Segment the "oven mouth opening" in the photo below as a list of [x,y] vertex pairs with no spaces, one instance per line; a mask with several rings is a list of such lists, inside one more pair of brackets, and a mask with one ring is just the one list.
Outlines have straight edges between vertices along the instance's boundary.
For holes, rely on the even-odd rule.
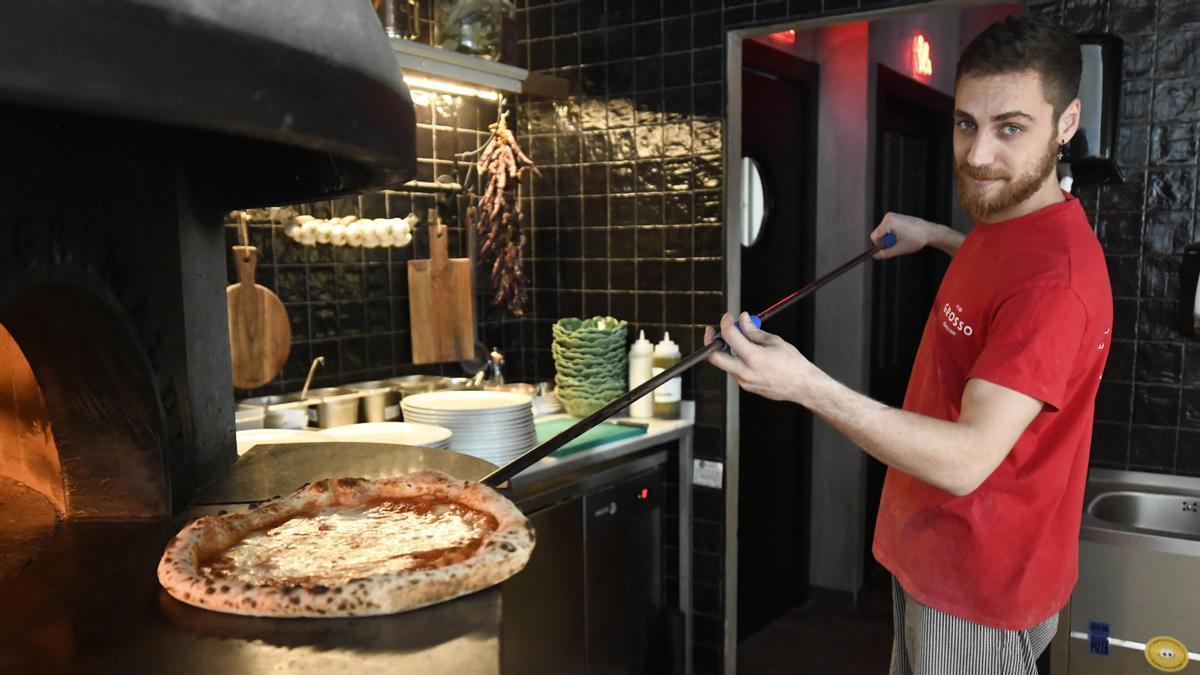
[[116,304],[92,289],[52,281],[28,288],[6,305],[0,293],[0,579],[22,568],[40,552],[63,520],[144,520],[170,517],[171,503],[167,475],[163,416],[149,362]]

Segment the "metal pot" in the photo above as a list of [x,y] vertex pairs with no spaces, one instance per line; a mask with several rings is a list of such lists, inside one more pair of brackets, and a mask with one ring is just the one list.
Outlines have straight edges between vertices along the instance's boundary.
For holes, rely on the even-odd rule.
[[324,428],[353,424],[358,421],[359,399],[363,398],[363,393],[342,387],[326,387],[308,390],[309,399],[317,399],[316,410],[317,426]]
[[471,378],[459,377],[447,378],[443,378],[445,381],[444,385],[438,389],[459,390],[476,390],[480,389],[482,385]]
[[263,428],[301,429],[308,425],[308,407],[312,404],[317,402],[312,397],[301,399],[298,393],[264,396],[245,399],[239,403],[243,405],[260,407],[263,411]]
[[379,422],[395,420],[400,417],[399,403],[402,395],[390,381],[382,380],[376,380],[349,384],[344,387],[359,392],[363,395],[361,399],[361,417],[366,422]]
[[235,427],[236,431],[240,431],[254,429],[260,429],[264,427],[265,411],[262,406],[239,403],[235,415]]
[[419,375],[408,375],[391,378],[384,381],[390,384],[400,393],[401,397],[413,394],[435,391],[446,387],[445,382],[449,379],[441,376]]

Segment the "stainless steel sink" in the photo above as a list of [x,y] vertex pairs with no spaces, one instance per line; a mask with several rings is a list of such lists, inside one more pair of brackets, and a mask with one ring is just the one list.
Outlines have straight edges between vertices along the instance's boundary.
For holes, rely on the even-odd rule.
[[1081,540],[1121,546],[1135,546],[1140,548],[1200,557],[1200,478],[1129,471],[1094,469],[1090,471],[1084,497],[1084,510],[1081,526]]
[[1093,498],[1087,508],[1087,513],[1106,522],[1139,530],[1161,533],[1200,540],[1200,494],[1172,493],[1156,493],[1137,491],[1117,491],[1102,493]]
[[1080,536],[1078,581],[1069,603],[1060,616],[1059,631],[1050,650],[1052,675],[1131,675],[1160,672],[1150,666],[1144,652],[1147,643],[1164,635],[1179,640],[1191,661],[1200,661],[1200,593],[1195,589],[1200,588],[1200,478],[1136,472],[1094,469],[1090,471],[1085,493]]

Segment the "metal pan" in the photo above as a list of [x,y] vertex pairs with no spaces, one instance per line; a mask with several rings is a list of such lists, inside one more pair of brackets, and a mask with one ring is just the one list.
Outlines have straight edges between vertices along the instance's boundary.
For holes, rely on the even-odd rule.
[[395,476],[422,470],[437,470],[460,479],[477,481],[495,470],[495,465],[482,459],[446,450],[389,444],[353,442],[317,442],[297,444],[256,445],[244,455],[224,473],[200,491],[194,503],[198,505],[249,504],[288,494],[304,484],[332,477],[359,477],[373,479]]

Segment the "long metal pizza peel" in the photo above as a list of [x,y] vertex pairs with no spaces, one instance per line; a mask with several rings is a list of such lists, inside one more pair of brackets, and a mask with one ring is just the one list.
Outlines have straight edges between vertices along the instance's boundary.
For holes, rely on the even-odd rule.
[[[718,335],[709,344],[685,357],[675,364],[549,439],[531,449],[484,477],[481,481],[494,487],[502,484],[543,458],[551,454],[660,386],[693,367],[715,352],[727,350],[727,343]],[[877,244],[751,317],[752,322],[759,328],[767,319],[822,287],[877,253],[894,245],[897,240],[894,234],[889,233]]]

